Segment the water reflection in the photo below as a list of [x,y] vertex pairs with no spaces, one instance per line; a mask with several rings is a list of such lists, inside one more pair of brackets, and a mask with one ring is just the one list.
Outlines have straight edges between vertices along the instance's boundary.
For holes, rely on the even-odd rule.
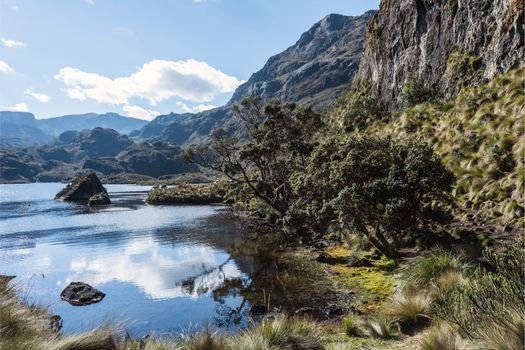
[[[71,259],[69,272],[66,282],[77,281],[90,281],[97,286],[112,281],[132,283],[153,299],[170,298],[185,296],[197,297],[207,293],[223,284],[224,280],[228,278],[239,278],[242,274],[232,260],[225,254],[217,254],[212,247],[197,245],[179,245],[167,248],[162,246],[151,237],[145,238],[133,238],[114,254],[103,254],[96,256],[84,255]],[[188,283],[191,279],[193,288],[189,288]]]
[[[305,261],[290,264],[286,259],[270,259],[272,246],[256,232],[246,229],[240,222],[233,220],[221,206],[150,206],[143,203],[147,188],[133,186],[108,186],[113,205],[103,209],[91,210],[84,206],[52,201],[53,196],[61,188],[62,184],[33,184],[29,185],[0,185],[0,274],[14,275],[28,301],[44,304],[64,318],[64,332],[69,333],[92,329],[109,318],[124,324],[133,336],[140,336],[152,332],[177,332],[191,325],[215,324],[224,327],[239,327],[247,323],[252,305],[267,305],[292,311],[317,303],[318,298],[327,298],[327,292],[312,286],[323,276],[308,270]],[[90,284],[107,294],[102,302],[85,307],[74,307],[59,299],[60,291],[71,281],[80,281]]]

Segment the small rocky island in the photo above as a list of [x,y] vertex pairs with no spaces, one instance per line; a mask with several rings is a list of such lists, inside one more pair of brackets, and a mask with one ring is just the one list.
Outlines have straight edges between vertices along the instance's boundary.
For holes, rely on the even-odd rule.
[[160,186],[154,186],[150,191],[146,199],[146,203],[151,204],[207,204],[222,203],[224,199],[224,195],[223,186],[215,182],[216,183],[192,184],[182,184],[174,187]]
[[106,205],[111,204],[111,202],[106,190],[102,184],[96,173],[92,171],[84,172],[78,176],[55,196],[55,200],[59,200],[73,202],[87,202],[89,206]]
[[71,282],[60,294],[61,299],[65,301],[74,306],[83,306],[92,304],[97,303],[103,300],[106,294],[85,283],[81,282]]

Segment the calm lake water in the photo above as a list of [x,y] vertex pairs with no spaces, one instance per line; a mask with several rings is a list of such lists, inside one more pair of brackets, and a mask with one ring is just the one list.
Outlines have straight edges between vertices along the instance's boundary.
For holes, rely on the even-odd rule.
[[[0,274],[13,275],[23,297],[29,301],[48,306],[64,320],[64,332],[69,333],[90,330],[106,320],[122,324],[136,337],[153,331],[162,334],[199,327],[207,323],[235,329],[247,321],[245,314],[251,304],[241,296],[241,287],[250,283],[250,276],[261,269],[257,259],[240,249],[243,243],[242,230],[226,213],[225,208],[220,206],[150,206],[143,203],[148,187],[129,185],[106,185],[113,204],[106,208],[93,210],[86,206],[54,201],[53,196],[65,185],[52,183],[0,185]],[[60,291],[72,281],[81,281],[92,285],[107,294],[101,303],[76,308],[59,299]]]

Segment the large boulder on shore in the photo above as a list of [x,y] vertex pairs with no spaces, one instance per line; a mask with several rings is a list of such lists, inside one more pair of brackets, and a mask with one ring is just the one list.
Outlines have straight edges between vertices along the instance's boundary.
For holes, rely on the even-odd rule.
[[72,201],[87,201],[93,196],[102,192],[107,193],[106,189],[105,189],[97,176],[94,172],[90,171],[82,174],[78,176],[55,196],[55,200]]
[[107,205],[111,204],[110,198],[106,192],[101,192],[97,194],[96,194],[89,198],[88,203],[89,206],[94,206]]
[[102,301],[105,296],[104,293],[83,282],[71,282],[60,294],[61,299],[66,301],[72,305],[77,306],[83,306],[93,304]]

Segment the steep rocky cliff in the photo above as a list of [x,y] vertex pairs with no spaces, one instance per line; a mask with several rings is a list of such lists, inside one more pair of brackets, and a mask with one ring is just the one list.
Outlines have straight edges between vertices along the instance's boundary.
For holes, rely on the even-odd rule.
[[252,75],[250,79],[235,91],[230,103],[238,102],[249,96],[259,96],[266,100],[273,99],[288,101],[306,102],[321,109],[329,104],[341,94],[352,80],[357,70],[360,57],[363,50],[366,23],[376,11],[369,11],[360,16],[346,16],[335,14],[328,15],[301,36],[297,43],[286,50],[270,58],[262,69]]
[[457,95],[463,84],[473,85],[492,79],[496,74],[504,72],[523,63],[525,58],[524,43],[524,0],[382,0],[379,11],[375,14],[369,23],[366,37],[366,44],[356,78],[356,82],[371,82],[372,91],[389,105],[396,105],[404,85],[409,79],[420,79],[446,97],[451,98]]

